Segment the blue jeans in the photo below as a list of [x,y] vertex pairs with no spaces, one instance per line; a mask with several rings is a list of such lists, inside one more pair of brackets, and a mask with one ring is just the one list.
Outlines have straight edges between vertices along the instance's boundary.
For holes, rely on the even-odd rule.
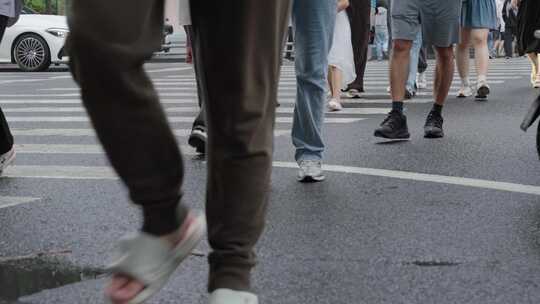
[[334,27],[336,15],[336,1],[322,0],[294,0],[292,17],[295,33],[295,49],[296,55],[295,64],[297,83],[297,98],[294,113],[292,132],[292,141],[296,149],[295,158],[298,162],[305,160],[320,160],[325,147],[322,138],[322,130],[324,119],[327,86],[328,54],[332,44]]
[[388,52],[388,29],[385,27],[376,27],[375,32],[375,40],[377,59],[382,61],[383,57],[383,52],[386,53]]
[[409,73],[406,85],[407,90],[411,92],[416,92],[416,77],[418,69],[419,54],[423,43],[422,38],[422,32],[418,31],[416,38],[413,42],[410,54]]

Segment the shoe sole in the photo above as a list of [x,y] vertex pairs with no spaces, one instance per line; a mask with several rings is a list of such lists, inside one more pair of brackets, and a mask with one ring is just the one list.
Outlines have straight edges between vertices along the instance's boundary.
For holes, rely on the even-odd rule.
[[475,98],[478,100],[487,100],[487,96],[490,94],[490,90],[489,87],[485,86],[481,86],[477,91],[477,94]]
[[325,180],[325,176],[323,176],[325,175],[316,177],[312,176],[306,176],[302,178],[297,178],[297,180],[301,183],[313,183],[320,182]]
[[376,137],[393,140],[397,140],[410,139],[410,133],[404,133],[398,134],[394,136],[389,135],[378,131],[375,131],[374,136]]
[[203,154],[205,153],[206,143],[204,138],[198,134],[191,134],[188,140],[188,144],[196,149],[196,152]]
[[434,139],[436,138],[440,138],[444,137],[444,132],[440,132],[426,131],[424,135],[424,138]]

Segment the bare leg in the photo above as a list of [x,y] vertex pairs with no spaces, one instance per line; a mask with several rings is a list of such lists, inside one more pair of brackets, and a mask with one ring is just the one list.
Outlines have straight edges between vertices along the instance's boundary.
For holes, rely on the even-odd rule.
[[457,45],[456,50],[456,55],[458,71],[459,75],[461,79],[462,85],[463,88],[470,87],[469,76],[469,60],[470,56],[469,52],[471,35],[471,29],[465,28],[461,28],[461,42]]
[[412,41],[404,40],[394,40],[390,66],[390,75],[391,95],[393,101],[403,101],[405,94],[405,88],[408,75],[409,59],[410,52],[412,45]]
[[338,102],[340,99],[340,95],[342,80],[342,73],[340,69],[334,66],[331,66],[330,69],[332,94],[332,98],[336,99]]
[[329,66],[328,69],[327,78],[329,89],[331,96],[333,95],[332,77],[332,66]]
[[488,71],[489,59],[489,52],[487,42],[489,31],[488,29],[473,29],[471,32],[471,38],[472,44],[475,50],[475,57],[476,69],[478,78],[486,77]]
[[539,63],[538,58],[539,58],[538,54],[534,53],[528,53],[527,55],[531,63],[531,82],[533,85],[534,86],[538,80],[539,79],[540,79],[538,75],[540,75]]
[[437,58],[436,73],[434,83],[434,90],[433,94],[435,98],[435,103],[442,106],[447,98],[453,79],[454,71],[454,64],[453,47],[451,46],[446,48],[442,47],[435,47]]

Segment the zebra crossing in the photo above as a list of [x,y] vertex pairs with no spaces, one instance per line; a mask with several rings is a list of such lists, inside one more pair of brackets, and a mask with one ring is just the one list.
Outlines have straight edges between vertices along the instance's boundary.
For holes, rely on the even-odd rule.
[[[15,137],[17,153],[21,155],[49,155],[53,156],[70,155],[81,157],[88,155],[102,155],[103,151],[98,143],[87,116],[81,104],[79,91],[68,72],[40,73],[9,73],[0,73],[0,104]],[[185,155],[196,155],[195,151],[186,145],[191,125],[199,111],[196,85],[191,67],[183,65],[171,67],[150,70],[150,75],[159,94],[170,123]],[[388,83],[388,67],[386,62],[369,62],[365,77],[365,93],[361,99],[343,99],[344,111],[327,113],[325,123],[334,127],[370,120],[375,124],[390,110],[391,99],[387,91]],[[4,172],[3,178],[80,179],[117,179],[113,171],[107,166],[65,166],[61,164],[47,165],[17,163]],[[296,92],[296,82],[293,64],[285,64],[282,69],[278,95],[280,106],[277,110],[275,135],[279,137],[290,135]],[[503,60],[495,60],[491,62],[489,82],[494,89],[510,80],[527,79],[529,75],[529,65],[526,60],[516,59],[509,63]],[[0,209],[20,204],[32,202],[39,199],[25,195],[17,196],[0,192]],[[432,102],[431,86],[421,92],[412,100],[407,102],[412,105]],[[451,90],[451,97],[455,96],[459,87],[459,78],[456,74]],[[433,61],[427,72],[428,84],[433,81]],[[474,72],[470,78],[475,79]]]

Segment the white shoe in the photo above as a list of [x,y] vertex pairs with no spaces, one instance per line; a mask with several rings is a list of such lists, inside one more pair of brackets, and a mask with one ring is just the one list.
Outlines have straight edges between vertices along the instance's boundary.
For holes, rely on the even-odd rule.
[[9,151],[1,155],[0,156],[0,174],[11,164],[12,164],[15,159],[16,153],[15,154],[15,149],[13,146],[12,149]]
[[209,300],[209,304],[258,304],[258,297],[254,294],[248,292],[236,291],[229,289],[218,289],[211,293]]
[[459,98],[463,98],[468,97],[473,95],[473,92],[471,88],[467,86],[462,86],[460,90],[458,92],[457,97]]
[[302,160],[299,164],[299,169],[297,179],[299,182],[306,183],[310,183],[323,181],[325,178],[324,173],[322,167],[322,160]]
[[535,82],[533,84],[533,88],[540,88],[540,78],[538,77],[536,77]]
[[426,89],[427,87],[427,81],[425,73],[417,73],[416,82],[418,90],[419,89]]
[[487,99],[487,98],[490,93],[490,88],[485,79],[481,79],[483,80],[479,80],[477,84],[477,93],[476,98],[479,99],[483,100]]
[[333,98],[328,102],[327,108],[328,106],[329,111],[333,112],[340,111],[344,108],[342,106],[341,104],[337,99]]

